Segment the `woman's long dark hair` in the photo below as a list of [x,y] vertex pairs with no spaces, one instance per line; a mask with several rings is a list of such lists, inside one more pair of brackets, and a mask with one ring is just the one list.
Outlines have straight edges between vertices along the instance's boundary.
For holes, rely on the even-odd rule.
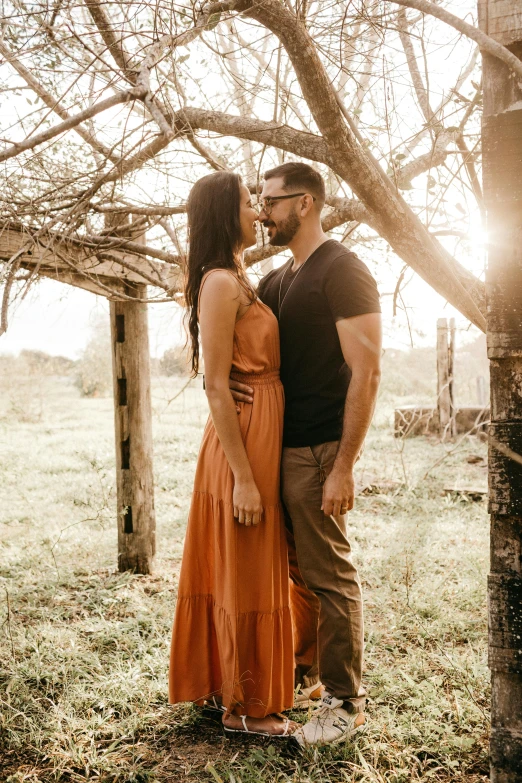
[[186,266],[185,298],[189,337],[191,345],[191,366],[193,377],[197,374],[199,367],[199,342],[198,301],[202,278],[210,269],[219,268],[230,269],[244,282],[254,298],[255,294],[245,274],[241,259],[242,243],[242,234],[240,222],[240,192],[241,178],[237,174],[223,171],[211,174],[199,179],[191,189],[187,203],[189,249]]

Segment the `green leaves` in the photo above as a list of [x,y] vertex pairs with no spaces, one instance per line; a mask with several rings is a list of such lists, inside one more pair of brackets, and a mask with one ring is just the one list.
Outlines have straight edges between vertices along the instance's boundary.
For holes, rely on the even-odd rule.
[[205,27],[206,30],[208,31],[212,30],[217,26],[221,19],[221,12],[211,14]]

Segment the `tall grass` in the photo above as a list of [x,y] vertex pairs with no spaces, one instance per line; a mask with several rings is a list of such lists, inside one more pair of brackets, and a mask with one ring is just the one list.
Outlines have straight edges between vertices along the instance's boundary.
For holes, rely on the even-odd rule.
[[176,397],[185,380],[158,377],[153,384],[158,560],[154,577],[116,573],[113,418],[111,398],[83,399],[70,381],[49,378],[40,418],[23,421],[12,416],[5,390],[0,395],[1,564],[0,569],[0,779],[10,783],[64,781],[222,781],[226,783],[356,781],[378,782],[485,780],[487,775],[488,693],[485,608],[488,536],[485,504],[442,493],[448,482],[484,480],[484,467],[466,462],[470,453],[485,457],[485,447],[470,437],[455,452],[434,440],[395,441],[387,424],[390,412],[384,404],[357,469],[359,484],[383,485],[383,491],[360,495],[350,516],[351,539],[364,584],[366,615],[366,681],[370,697],[367,728],[355,741],[333,748],[297,753],[284,743],[252,738],[224,738],[219,722],[192,706],[169,707],[166,692],[168,652],[187,508],[201,431],[206,417],[206,401],[196,381]]

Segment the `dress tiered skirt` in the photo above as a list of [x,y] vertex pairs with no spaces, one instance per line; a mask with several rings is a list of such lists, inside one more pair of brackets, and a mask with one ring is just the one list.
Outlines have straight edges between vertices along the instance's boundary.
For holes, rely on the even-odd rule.
[[293,704],[294,668],[292,625],[290,613],[288,559],[283,516],[279,495],[279,479],[284,398],[278,371],[235,375],[254,388],[254,404],[239,403],[237,407],[243,441],[263,503],[263,516],[259,526],[245,526],[233,518],[233,476],[211,419],[207,422],[199,456],[185,542],[171,648],[169,691],[171,703],[190,701],[198,704],[215,695],[230,712],[258,717],[288,709]]

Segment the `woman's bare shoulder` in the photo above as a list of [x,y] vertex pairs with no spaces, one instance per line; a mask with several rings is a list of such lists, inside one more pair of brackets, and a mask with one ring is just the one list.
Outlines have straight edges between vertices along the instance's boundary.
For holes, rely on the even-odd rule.
[[205,291],[207,295],[211,295],[230,296],[236,297],[241,288],[238,278],[233,272],[225,269],[213,269],[204,276],[201,286],[202,292]]

